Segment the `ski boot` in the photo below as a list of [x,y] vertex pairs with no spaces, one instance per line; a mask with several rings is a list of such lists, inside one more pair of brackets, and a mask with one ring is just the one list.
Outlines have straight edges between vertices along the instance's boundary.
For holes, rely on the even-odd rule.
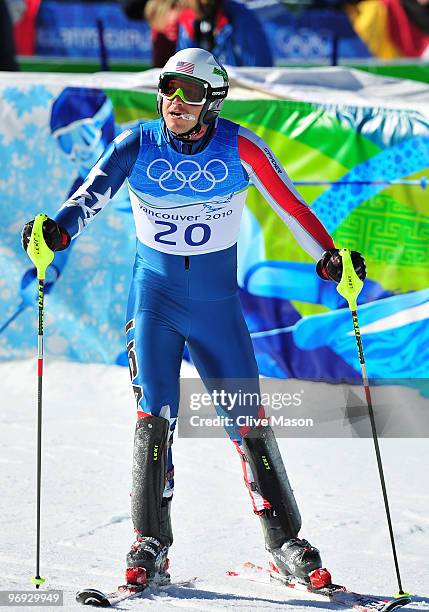
[[318,549],[314,547],[305,539],[294,538],[286,541],[281,548],[271,550],[270,552],[273,558],[274,564],[280,574],[286,576],[293,576],[304,582],[310,580],[311,575],[314,571],[322,567],[321,557]]
[[273,558],[272,569],[284,576],[293,576],[302,581],[307,582],[311,573],[315,570],[321,568],[322,564],[319,551],[306,540],[295,537],[288,537],[279,520],[272,508],[264,511],[260,516],[261,524],[265,539],[266,548]]
[[169,561],[167,556],[169,548],[154,537],[137,535],[136,540],[127,556],[126,583],[134,585],[146,585],[147,583],[166,584],[170,583],[170,576],[168,570]]

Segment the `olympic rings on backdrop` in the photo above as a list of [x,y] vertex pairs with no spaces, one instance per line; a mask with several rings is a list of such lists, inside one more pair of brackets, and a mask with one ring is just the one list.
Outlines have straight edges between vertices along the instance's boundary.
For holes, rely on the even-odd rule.
[[[197,161],[189,159],[180,161],[174,168],[168,159],[162,158],[151,161],[147,168],[147,177],[151,180],[158,183],[159,187],[166,192],[175,192],[180,190],[187,185],[196,192],[207,192],[213,189],[217,183],[223,182],[228,176],[228,168],[225,162],[216,158],[208,161],[203,168],[200,165]],[[220,164],[222,171],[222,176],[218,178],[214,175],[212,164]],[[209,184],[207,188],[197,184],[202,175]],[[179,184],[172,187],[167,185],[167,181],[172,177],[177,180]],[[186,175],[183,168],[186,164],[196,169]],[[160,176],[153,176],[152,169],[157,173],[161,172]],[[208,170],[210,166],[213,170]]]

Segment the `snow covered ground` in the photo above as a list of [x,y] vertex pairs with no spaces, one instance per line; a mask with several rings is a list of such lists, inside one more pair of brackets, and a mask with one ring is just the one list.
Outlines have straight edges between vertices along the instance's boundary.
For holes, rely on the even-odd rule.
[[[44,401],[42,529],[41,575],[45,577],[47,587],[64,590],[66,611],[80,608],[74,601],[75,591],[84,586],[110,590],[123,580],[124,557],[132,540],[129,504],[132,445],[135,418],[134,401],[125,368],[53,362],[45,368]],[[173,516],[175,542],[170,552],[172,580],[199,577],[192,589],[171,588],[143,600],[123,604],[122,609],[205,611],[233,609],[243,611],[336,609],[330,602],[315,601],[281,587],[226,576],[226,571],[248,560],[262,564],[266,559],[258,520],[251,511],[247,492],[243,484],[239,460],[230,442],[226,439],[186,439],[177,437],[174,444],[176,483]],[[302,535],[321,548],[324,563],[336,581],[345,583],[349,588],[389,596],[397,590],[373,448],[371,439],[282,439],[278,441],[303,515]],[[36,406],[37,384],[35,360],[0,364],[1,478],[0,514],[0,589],[31,589],[35,555]],[[404,587],[418,597],[407,609],[414,612],[429,610],[429,487],[428,482],[429,446],[426,439],[383,439],[381,443]]]

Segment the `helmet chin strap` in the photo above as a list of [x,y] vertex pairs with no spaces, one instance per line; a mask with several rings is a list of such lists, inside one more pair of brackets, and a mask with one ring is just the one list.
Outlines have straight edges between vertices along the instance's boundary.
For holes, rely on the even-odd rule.
[[201,131],[203,126],[202,126],[200,121],[198,121],[196,125],[194,127],[187,131],[183,133],[178,133],[171,130],[170,131],[173,135],[176,138],[180,140],[186,141],[190,140],[193,136],[197,134]]

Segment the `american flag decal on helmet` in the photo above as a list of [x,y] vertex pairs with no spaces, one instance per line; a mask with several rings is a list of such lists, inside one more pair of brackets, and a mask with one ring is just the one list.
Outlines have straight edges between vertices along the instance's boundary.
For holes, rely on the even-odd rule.
[[178,72],[182,72],[188,74],[193,74],[194,68],[195,68],[195,64],[188,62],[182,61],[178,61],[176,65],[176,69]]

